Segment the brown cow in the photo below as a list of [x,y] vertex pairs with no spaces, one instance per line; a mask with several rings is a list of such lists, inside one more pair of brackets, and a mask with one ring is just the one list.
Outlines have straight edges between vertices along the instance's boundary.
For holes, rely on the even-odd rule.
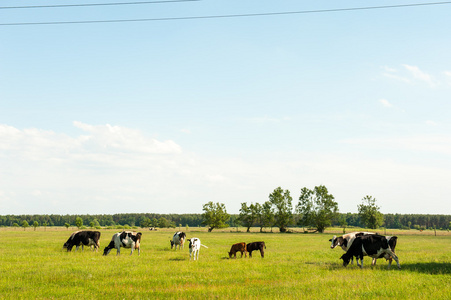
[[233,258],[232,257],[233,254],[235,259],[236,258],[236,254],[237,252],[241,252],[241,258],[243,255],[243,251],[245,255],[246,258],[247,256],[246,243],[244,242],[241,243],[239,243],[232,245],[232,246],[229,253],[229,258]]

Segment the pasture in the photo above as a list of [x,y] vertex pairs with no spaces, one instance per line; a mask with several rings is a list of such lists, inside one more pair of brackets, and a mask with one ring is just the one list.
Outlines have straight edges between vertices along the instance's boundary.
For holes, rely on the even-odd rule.
[[[150,231],[143,229],[135,230],[143,233],[140,257],[136,251],[130,256],[130,249],[121,249],[121,255],[117,257],[114,248],[108,256],[102,256],[103,248],[109,243],[112,234],[121,230],[99,230],[102,235],[100,240],[101,248],[96,254],[85,247],[84,252],[62,252],[62,245],[74,230],[42,228],[38,230],[1,229],[0,258],[0,299],[54,299],[58,298],[73,299],[126,299],[278,299],[385,299],[389,298],[406,299],[451,299],[451,234],[445,232],[439,236],[411,234],[397,231],[398,243],[396,251],[399,257],[402,269],[398,270],[395,263],[389,271],[385,259],[379,259],[376,266],[371,267],[371,259],[365,257],[363,271],[354,264],[344,268],[339,258],[344,252],[340,249],[330,249],[329,240],[334,233],[315,234],[243,233],[230,229],[208,233],[202,228],[191,229],[187,233],[188,238],[197,237],[210,248],[201,248],[198,261],[189,261],[188,243],[182,251],[171,250],[169,241],[176,230]],[[228,259],[228,252],[232,243],[262,241],[266,242],[265,258],[261,260],[259,251],[253,253],[253,258]]]

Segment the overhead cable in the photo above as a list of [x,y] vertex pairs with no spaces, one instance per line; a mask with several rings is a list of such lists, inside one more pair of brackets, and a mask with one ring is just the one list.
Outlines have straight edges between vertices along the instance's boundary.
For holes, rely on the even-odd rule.
[[74,4],[52,5],[43,5],[21,6],[12,6],[0,7],[0,9],[26,9],[47,8],[60,8],[79,7],[102,6],[111,6],[128,5],[132,5],[155,4],[169,3],[180,2],[187,2],[202,1],[200,0],[170,0],[162,1],[157,0],[155,1],[151,1],[129,2],[122,2],[100,3],[96,3]]
[[217,15],[201,16],[170,17],[158,18],[127,19],[97,20],[75,21],[66,21],[44,22],[35,22],[13,23],[0,23],[0,26],[4,26],[49,25],[79,24],[108,23],[140,22],[163,21],[191,20],[206,19],[229,18],[251,17],[270,16],[290,15],[299,14],[306,14],[321,13],[336,12],[355,11],[364,10],[385,9],[400,8],[424,6],[441,5],[451,4],[451,0],[445,2],[434,2],[424,3],[406,4],[396,5],[376,6],[364,7],[342,8],[315,10],[279,12],[255,13],[243,14]]

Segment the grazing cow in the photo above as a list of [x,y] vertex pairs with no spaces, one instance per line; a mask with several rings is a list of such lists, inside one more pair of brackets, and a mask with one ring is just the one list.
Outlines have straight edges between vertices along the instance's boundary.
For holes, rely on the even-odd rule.
[[66,248],[68,252],[72,250],[73,246],[76,246],[76,252],[81,244],[83,251],[84,247],[85,246],[94,246],[94,250],[96,250],[97,251],[100,246],[99,240],[100,238],[101,233],[98,231],[79,231],[72,233],[72,234],[63,246],[63,249]]
[[[342,249],[346,252],[351,246],[355,238],[359,236],[376,234],[377,233],[367,232],[353,232],[339,237],[333,236],[333,238],[329,240],[331,242],[331,247],[332,249],[336,247],[337,246],[341,246]],[[386,236],[387,239],[389,243],[389,245],[392,251],[395,252],[397,237]],[[385,260],[390,260],[389,263],[390,265],[392,261],[392,258],[386,255],[387,256],[383,256],[387,259]],[[372,263],[372,265],[375,265],[376,263],[377,258],[373,258]],[[351,257],[351,265],[353,262],[353,257]]]
[[[353,232],[338,237],[334,235],[333,238],[329,240],[331,243],[331,249],[333,249],[337,246],[339,246],[346,252],[351,246],[355,238],[359,236],[366,235],[374,234],[376,233],[368,232]],[[351,265],[353,262],[353,257],[351,257]]]
[[173,237],[171,241],[170,239],[171,244],[171,248],[172,250],[175,244],[175,250],[177,250],[177,246],[179,246],[179,249],[183,249],[184,247],[185,240],[186,238],[186,234],[183,232],[176,232]]
[[233,244],[229,252],[229,258],[232,258],[232,254],[236,259],[236,254],[237,252],[241,252],[241,259],[244,251],[245,257],[247,257],[246,243],[244,242],[241,243],[239,243]]
[[246,246],[247,252],[249,253],[249,257],[252,258],[252,251],[257,250],[259,250],[261,254],[261,257],[264,258],[264,249],[266,249],[266,247],[265,242],[251,242],[253,243],[248,243]]
[[[343,266],[347,266],[351,258],[355,256],[357,261],[357,265],[363,268],[363,256],[369,256],[373,258],[387,257],[391,257],[395,260],[397,264],[399,269],[401,268],[399,263],[399,259],[390,247],[387,237],[376,234],[374,235],[365,235],[356,237],[353,242],[351,246],[346,253],[339,258],[343,260]],[[388,268],[392,265],[390,260]],[[358,259],[360,259],[361,263],[360,266]]]
[[189,245],[190,261],[193,254],[193,259],[195,260],[197,259],[198,261],[199,251],[201,246],[208,248],[208,247],[202,244],[199,238],[192,238],[187,241],[189,241]]
[[130,255],[132,255],[134,250],[134,249],[138,249],[138,255],[140,255],[140,244],[142,233],[138,232],[122,231],[124,232],[116,233],[114,234],[108,246],[104,248],[104,254],[102,255],[108,255],[111,250],[111,249],[115,248],[117,251],[117,255],[120,255],[120,248],[122,247],[127,248],[131,248],[131,252]]

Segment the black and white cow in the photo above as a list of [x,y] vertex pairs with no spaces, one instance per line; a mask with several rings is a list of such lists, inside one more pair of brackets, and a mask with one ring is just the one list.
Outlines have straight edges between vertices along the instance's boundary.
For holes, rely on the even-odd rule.
[[140,244],[142,233],[138,232],[122,231],[124,232],[115,233],[112,238],[108,246],[104,248],[104,254],[102,255],[108,255],[111,250],[111,249],[115,248],[117,251],[117,255],[120,255],[120,249],[121,247],[126,248],[131,248],[131,252],[130,255],[132,255],[134,250],[134,249],[138,249],[138,255],[140,255]]
[[[331,249],[333,249],[338,246],[339,246],[343,249],[342,250],[346,252],[351,246],[354,240],[357,236],[367,235],[371,234],[375,234],[376,233],[368,232],[352,232],[338,237],[334,235],[333,238],[329,240],[331,243]],[[351,257],[351,265],[353,262],[353,257]]]
[[177,250],[177,246],[179,246],[179,249],[183,249],[184,248],[184,244],[186,239],[186,234],[183,232],[176,232],[173,237],[171,241],[170,239],[171,244],[171,248],[172,250],[175,245],[175,250]]
[[[331,242],[331,246],[329,246],[333,249],[337,246],[339,246],[346,252],[351,246],[355,238],[359,236],[368,235],[373,235],[377,233],[367,232],[353,232],[339,237],[333,236],[333,238],[329,240]],[[386,236],[386,238],[392,251],[395,252],[396,245],[397,241],[397,237],[395,236]],[[386,255],[382,256],[387,259],[385,260],[390,260],[389,264],[391,264],[392,260],[392,258]],[[372,264],[372,265],[376,265],[376,260],[378,259],[373,257]],[[353,257],[351,257],[351,265],[353,262]],[[381,256],[377,258],[382,258]]]
[[[391,249],[387,237],[376,234],[372,235],[364,235],[356,237],[347,252],[340,257],[343,261],[343,266],[347,266],[349,262],[352,257],[356,257],[357,263],[362,269],[363,267],[363,256],[369,256],[373,258],[379,258],[383,257],[388,258],[392,257],[396,262],[399,269],[401,268],[398,257]],[[391,265],[391,260],[390,259],[388,269]],[[359,258],[361,263],[359,264]]]
[[98,231],[79,231],[72,233],[68,240],[64,243],[63,248],[64,249],[66,248],[68,252],[72,250],[73,246],[76,246],[76,252],[79,248],[81,244],[83,251],[85,245],[90,247],[93,246],[95,247],[92,249],[97,251],[100,246],[99,240],[101,235],[102,234]]
[[190,261],[193,254],[193,259],[195,260],[197,259],[198,261],[200,247],[203,246],[203,247],[208,248],[208,247],[202,244],[199,238],[192,238],[187,241],[189,241],[189,245]]

